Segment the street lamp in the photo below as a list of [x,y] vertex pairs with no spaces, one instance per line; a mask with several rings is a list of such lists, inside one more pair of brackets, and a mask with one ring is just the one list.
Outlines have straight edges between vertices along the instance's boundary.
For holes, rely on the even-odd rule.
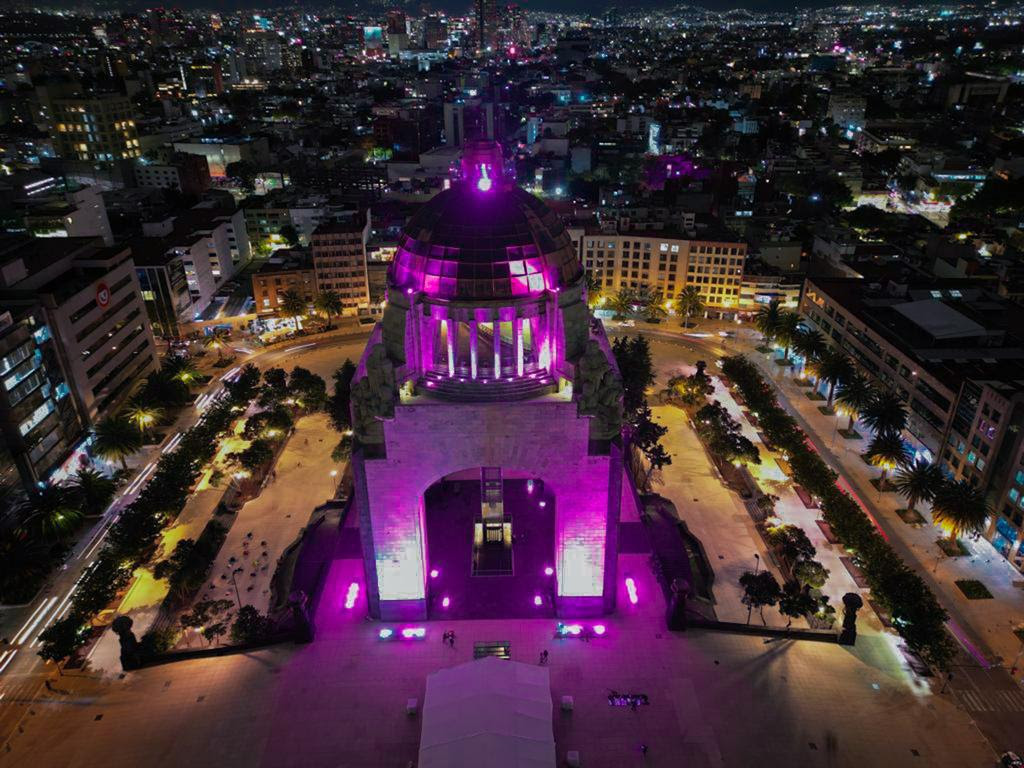
[[236,579],[236,575],[244,571],[244,568],[238,567],[232,571],[230,579],[235,591],[237,605],[240,611],[241,605],[240,596]]
[[755,577],[758,574],[759,570],[760,562],[760,558],[759,554],[755,553],[754,555],[755,559],[755,569],[754,573]]

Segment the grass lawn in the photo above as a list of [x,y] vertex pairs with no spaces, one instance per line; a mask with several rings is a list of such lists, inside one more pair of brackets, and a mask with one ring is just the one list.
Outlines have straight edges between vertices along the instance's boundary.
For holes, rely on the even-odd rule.
[[953,541],[947,538],[941,538],[936,543],[945,555],[952,557],[956,557],[967,556],[969,553],[965,546],[959,540]]
[[902,521],[908,524],[916,525],[925,523],[925,519],[917,510],[907,509],[897,509],[896,512]]

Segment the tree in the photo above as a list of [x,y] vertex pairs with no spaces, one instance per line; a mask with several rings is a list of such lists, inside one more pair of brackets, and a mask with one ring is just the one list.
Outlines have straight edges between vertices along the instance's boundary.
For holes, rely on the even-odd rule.
[[907,499],[909,509],[913,510],[919,502],[931,502],[944,482],[944,476],[941,469],[935,464],[922,460],[918,460],[911,464],[901,467],[895,475],[894,484],[897,491]]
[[228,394],[232,404],[242,406],[249,404],[256,395],[261,377],[260,370],[253,363],[246,363],[235,378],[226,382],[224,387]]
[[593,270],[587,269],[585,273],[586,288],[588,307],[593,310],[601,301],[603,293],[602,287],[601,274],[599,270]]
[[136,397],[137,400],[148,405],[158,405],[162,404],[181,405],[187,402],[190,398],[188,386],[164,368],[150,374],[146,379],[145,384]]
[[741,426],[717,400],[698,410],[694,416],[695,429],[709,450],[723,461],[742,464],[760,464],[759,450],[749,439],[742,435]]
[[124,415],[136,426],[140,433],[144,434],[156,424],[163,414],[163,409],[158,406],[146,403],[143,399],[136,397],[130,402],[125,410]]
[[337,431],[343,433],[351,429],[351,415],[350,406],[352,381],[357,369],[351,359],[346,359],[342,365],[333,373],[334,385],[334,391],[327,405],[327,410],[330,416],[332,426]]
[[72,655],[85,644],[88,638],[89,630],[88,622],[83,620],[82,616],[73,611],[66,617],[56,622],[44,630],[38,637],[43,642],[37,654],[46,661],[54,661],[60,672],[60,663]]
[[255,179],[257,174],[257,168],[251,161],[241,160],[226,164],[225,171],[227,176],[237,180],[243,189],[250,191],[254,188]]
[[258,438],[242,451],[229,454],[227,458],[249,472],[254,473],[266,466],[273,459],[274,451],[270,442],[262,438]]
[[337,292],[329,290],[318,294],[314,301],[314,308],[319,312],[324,315],[327,322],[329,328],[332,315],[339,315],[343,309],[343,303],[341,297]]
[[643,310],[645,319],[649,322],[658,322],[663,318],[667,316],[668,312],[660,292],[651,290],[647,290],[642,297],[644,301]]
[[791,524],[785,524],[768,528],[766,533],[769,543],[778,549],[780,555],[792,565],[805,560],[812,560],[817,552],[806,533],[798,526]]
[[892,391],[885,390],[878,393],[872,401],[863,411],[861,415],[862,422],[868,426],[875,435],[890,434],[899,435],[906,426],[908,417],[907,411],[900,396]]
[[321,377],[300,366],[295,366],[291,372],[288,387],[289,394],[296,399],[298,405],[310,412],[322,409],[327,399],[326,390],[326,384]]
[[774,576],[767,569],[756,573],[747,571],[740,577],[739,582],[744,591],[744,595],[741,599],[743,603],[748,606],[748,615],[747,622],[749,625],[752,609],[758,609],[764,625],[767,625],[762,612],[766,606],[774,606],[778,601],[780,594],[780,587]]
[[333,450],[332,451],[332,460],[339,464],[349,460],[351,456],[353,444],[353,438],[351,434],[343,434]]
[[936,491],[932,501],[932,516],[935,523],[948,530],[950,541],[956,541],[960,536],[977,534],[983,531],[992,511],[983,491],[973,486],[965,480],[944,482]]
[[856,420],[874,401],[877,395],[876,389],[865,377],[859,374],[855,374],[843,382],[836,400],[848,416],[849,420],[846,432],[852,432]]
[[804,359],[805,364],[809,363],[818,358],[827,349],[828,345],[824,336],[819,330],[803,328],[792,341],[793,351]]
[[783,360],[788,359],[791,346],[799,339],[801,333],[800,318],[799,314],[795,312],[783,311],[779,314],[778,324],[775,331],[776,337],[784,346]]
[[110,477],[91,468],[86,467],[79,470],[73,478],[69,487],[77,503],[81,508],[83,515],[92,516],[101,514],[110,503],[114,495],[116,487],[114,482]]
[[223,352],[228,346],[230,337],[228,331],[223,328],[213,328],[208,330],[207,334],[203,337],[203,344],[206,348],[215,349],[218,355],[218,362],[223,362],[224,357]]
[[226,622],[213,622],[204,626],[201,633],[210,645],[229,631]]
[[792,568],[794,578],[803,585],[813,589],[821,589],[825,584],[828,578],[830,572],[820,562],[813,560],[801,560]]
[[704,312],[705,306],[703,298],[698,288],[692,285],[684,288],[676,297],[674,301],[675,312],[683,318],[683,326],[687,327],[691,318],[699,315]]
[[308,305],[306,299],[300,294],[293,290],[287,290],[279,294],[279,308],[282,313],[294,320],[296,329],[297,330],[301,329],[301,317],[307,313],[308,309]]
[[286,224],[280,228],[279,235],[285,240],[289,247],[294,248],[300,246],[300,240],[299,235],[295,227],[291,224]]
[[865,456],[871,464],[881,469],[882,473],[879,480],[880,485],[884,485],[888,471],[906,464],[910,458],[910,453],[899,434],[888,432],[882,432],[875,435],[870,442]]
[[831,409],[836,386],[846,381],[854,375],[855,371],[850,358],[843,352],[829,347],[821,355],[818,360],[814,361],[809,368],[819,381],[824,383],[828,386],[827,407]]
[[656,380],[648,340],[640,334],[632,338],[624,336],[618,338],[613,342],[612,349],[623,382],[624,396],[624,410],[626,419],[630,421],[646,400],[646,391]]
[[764,338],[765,344],[769,344],[776,339],[780,325],[781,318],[780,301],[774,300],[767,305],[760,308],[756,314],[755,319],[755,325]]
[[3,566],[0,570],[0,603],[21,603],[32,597],[51,567],[52,561],[49,546],[36,538],[30,537],[27,531],[8,527],[0,530],[0,562]]
[[649,465],[644,481],[644,486],[649,487],[650,479],[654,472],[670,464],[671,459],[660,442],[661,438],[667,433],[668,429],[654,421],[649,406],[644,402],[635,415],[631,427],[630,441],[632,446],[636,448],[647,460]]
[[818,606],[818,602],[810,593],[810,588],[794,579],[784,583],[778,598],[779,612],[789,618],[785,628],[790,629],[793,619],[814,612]]
[[184,384],[187,386],[191,386],[201,379],[201,374],[192,359],[188,357],[177,357],[172,357],[166,358],[163,364],[163,369],[171,378]]
[[142,448],[142,437],[129,420],[120,415],[103,418],[94,428],[91,448],[92,452],[108,461],[120,461],[123,469],[127,469],[126,458]]
[[27,497],[19,506],[17,513],[21,521],[21,526],[30,531],[33,536],[42,540],[51,541],[62,539],[72,532],[82,519],[82,513],[74,495],[68,487],[50,482],[46,482],[42,486],[29,491]]
[[611,306],[615,313],[616,319],[621,319],[634,313],[638,305],[636,299],[635,293],[632,289],[626,288],[622,288],[611,297]]
[[260,613],[254,606],[246,605],[239,609],[230,631],[232,642],[239,644],[254,643],[266,639],[272,628],[269,618]]

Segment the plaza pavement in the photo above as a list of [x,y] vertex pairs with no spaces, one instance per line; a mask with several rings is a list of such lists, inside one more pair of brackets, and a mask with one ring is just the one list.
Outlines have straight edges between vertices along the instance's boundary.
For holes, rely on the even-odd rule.
[[[380,623],[365,620],[364,590],[351,611],[343,607],[348,584],[363,580],[360,560],[337,560],[329,575],[316,618],[318,633],[314,643],[144,669],[121,678],[62,678],[59,692],[46,692],[0,759],[0,766],[82,768],[100,763],[111,768],[248,765],[275,768],[410,766],[417,759],[420,719],[405,713],[408,698],[422,700],[428,673],[473,659],[473,642],[507,640],[514,660],[535,664],[542,650],[549,650],[557,756],[562,762],[568,750],[579,750],[584,766],[599,768],[635,765],[716,768],[779,764],[798,766],[927,766],[931,768],[989,768],[996,758],[967,718],[948,698],[910,690],[882,639],[865,635],[854,648],[704,632],[670,633],[664,629],[664,605],[644,555],[620,556],[620,573],[628,571],[638,580],[639,603],[631,606],[620,582],[618,613],[605,619],[607,634],[590,642],[555,638],[552,619],[427,622],[425,640],[379,640]],[[650,705],[634,711],[607,703],[608,691],[648,694]],[[454,650],[442,645],[441,634],[450,629],[457,633]],[[574,696],[574,711],[565,714],[559,707],[562,695]]]

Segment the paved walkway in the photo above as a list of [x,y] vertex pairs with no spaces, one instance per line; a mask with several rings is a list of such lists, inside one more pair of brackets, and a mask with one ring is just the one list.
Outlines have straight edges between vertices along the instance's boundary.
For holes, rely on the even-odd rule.
[[[664,604],[642,554],[621,557],[620,570],[637,576],[640,602],[631,606],[620,583],[619,612],[603,620],[608,633],[590,642],[553,638],[553,619],[426,622],[424,640],[378,639],[379,623],[365,620],[364,594],[349,611],[338,598],[363,577],[360,560],[341,560],[331,569],[316,620],[318,635],[314,643],[157,667],[102,682],[62,679],[67,694],[47,693],[0,761],[0,765],[77,768],[94,765],[98,754],[109,768],[242,765],[281,768],[323,766],[404,767],[417,759],[421,719],[406,715],[406,700],[416,698],[422,707],[427,674],[472,659],[475,641],[509,641],[514,660],[535,664],[542,649],[550,652],[553,727],[559,763],[574,749],[589,768],[618,768],[631,765],[713,768],[775,764],[818,768],[920,765],[935,768],[990,768],[995,758],[968,719],[948,698],[912,692],[881,639],[863,636],[853,650],[830,644],[783,642],[705,632],[671,633],[664,630]],[[636,711],[608,705],[608,691],[647,694],[651,704]],[[440,635],[449,628],[457,632],[454,650],[443,646]],[[574,697],[573,712],[559,710],[563,695]]]

